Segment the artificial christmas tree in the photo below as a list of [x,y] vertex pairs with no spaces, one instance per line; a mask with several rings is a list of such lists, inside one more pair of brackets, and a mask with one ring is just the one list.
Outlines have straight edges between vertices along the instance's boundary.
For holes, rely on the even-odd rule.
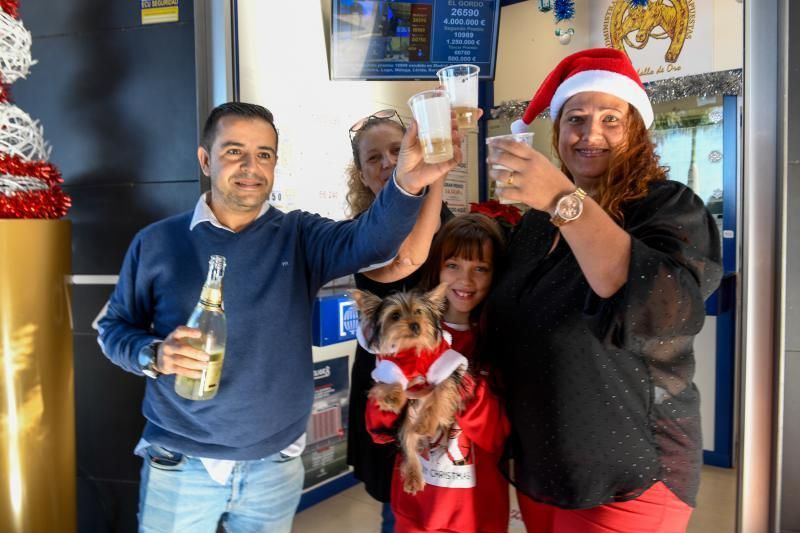
[[26,75],[33,62],[30,52],[31,36],[18,17],[18,1],[0,0],[0,190],[0,392],[0,531],[13,533],[47,531],[74,532],[77,527],[75,497],[76,486],[72,336],[71,331],[69,277],[71,267],[70,224],[65,220],[56,220],[65,215],[71,203],[60,187],[61,177],[56,167],[47,161],[50,150],[44,141],[41,125],[10,101],[9,84]]
[[31,34],[17,17],[17,2],[6,0],[1,2],[3,10],[0,15],[0,218],[59,218],[65,216],[72,201],[64,194],[59,185],[62,181],[61,175],[55,166],[47,162],[51,150],[44,141],[42,127],[26,113],[11,102],[9,86],[20,78],[25,78],[34,62],[31,57]]

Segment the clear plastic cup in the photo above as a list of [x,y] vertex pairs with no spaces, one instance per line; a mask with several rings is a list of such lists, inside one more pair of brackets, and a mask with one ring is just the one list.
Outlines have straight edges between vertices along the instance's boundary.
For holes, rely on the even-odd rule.
[[478,85],[480,68],[476,65],[466,64],[459,64],[442,68],[437,73],[440,83],[447,91],[451,107],[456,115],[459,129],[469,130],[477,128],[478,120]]
[[[489,158],[494,156],[503,151],[494,143],[498,140],[512,140],[533,147],[533,142],[534,132],[526,132],[524,133],[514,133],[486,138],[486,142]],[[501,180],[496,180],[495,185],[495,189],[498,195],[500,203],[514,203],[501,197],[504,188],[513,187],[513,185],[509,185]],[[491,166],[493,170],[512,170],[502,164],[493,163]]]
[[448,161],[453,158],[453,149],[451,131],[450,104],[447,93],[443,90],[436,89],[417,93],[408,100],[408,104],[418,125],[418,137],[423,149],[425,163],[433,164]]

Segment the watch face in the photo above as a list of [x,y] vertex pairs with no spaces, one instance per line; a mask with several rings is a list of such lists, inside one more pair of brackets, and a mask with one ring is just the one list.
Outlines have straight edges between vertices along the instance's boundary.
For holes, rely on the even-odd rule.
[[138,362],[140,367],[143,368],[147,367],[148,364],[153,361],[154,355],[152,349],[146,346],[139,352],[138,357]]
[[582,201],[572,194],[561,198],[557,205],[556,213],[562,218],[567,221],[574,220],[581,214],[583,206]]

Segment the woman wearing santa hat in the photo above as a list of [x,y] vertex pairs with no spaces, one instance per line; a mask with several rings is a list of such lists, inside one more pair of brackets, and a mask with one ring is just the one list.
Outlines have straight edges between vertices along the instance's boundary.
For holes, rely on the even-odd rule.
[[653,121],[653,110],[638,75],[625,54],[613,49],[590,49],[566,57],[545,79],[522,118],[523,129],[548,107],[553,123],[553,146],[562,162],[559,170],[546,157],[523,143],[500,143],[501,152],[488,161],[511,169],[489,171],[500,187],[500,197],[531,206],[514,233],[509,245],[509,266],[487,302],[489,346],[503,376],[513,429],[506,471],[517,488],[522,514],[529,532],[684,532],[697,494],[702,452],[698,392],[692,381],[694,370],[693,338],[701,330],[705,315],[704,301],[718,285],[721,275],[720,239],[715,222],[698,197],[684,185],[668,180],[647,130]]

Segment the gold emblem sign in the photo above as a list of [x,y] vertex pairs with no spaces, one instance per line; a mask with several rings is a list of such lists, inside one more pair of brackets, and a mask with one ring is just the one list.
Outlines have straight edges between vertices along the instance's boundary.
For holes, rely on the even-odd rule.
[[633,6],[626,0],[614,0],[607,11],[604,29],[606,46],[618,49],[627,53],[626,48],[640,50],[646,47],[650,39],[669,39],[670,43],[664,58],[667,63],[676,63],[686,40],[690,37],[694,26],[695,11],[694,0],[651,0],[646,7]]

